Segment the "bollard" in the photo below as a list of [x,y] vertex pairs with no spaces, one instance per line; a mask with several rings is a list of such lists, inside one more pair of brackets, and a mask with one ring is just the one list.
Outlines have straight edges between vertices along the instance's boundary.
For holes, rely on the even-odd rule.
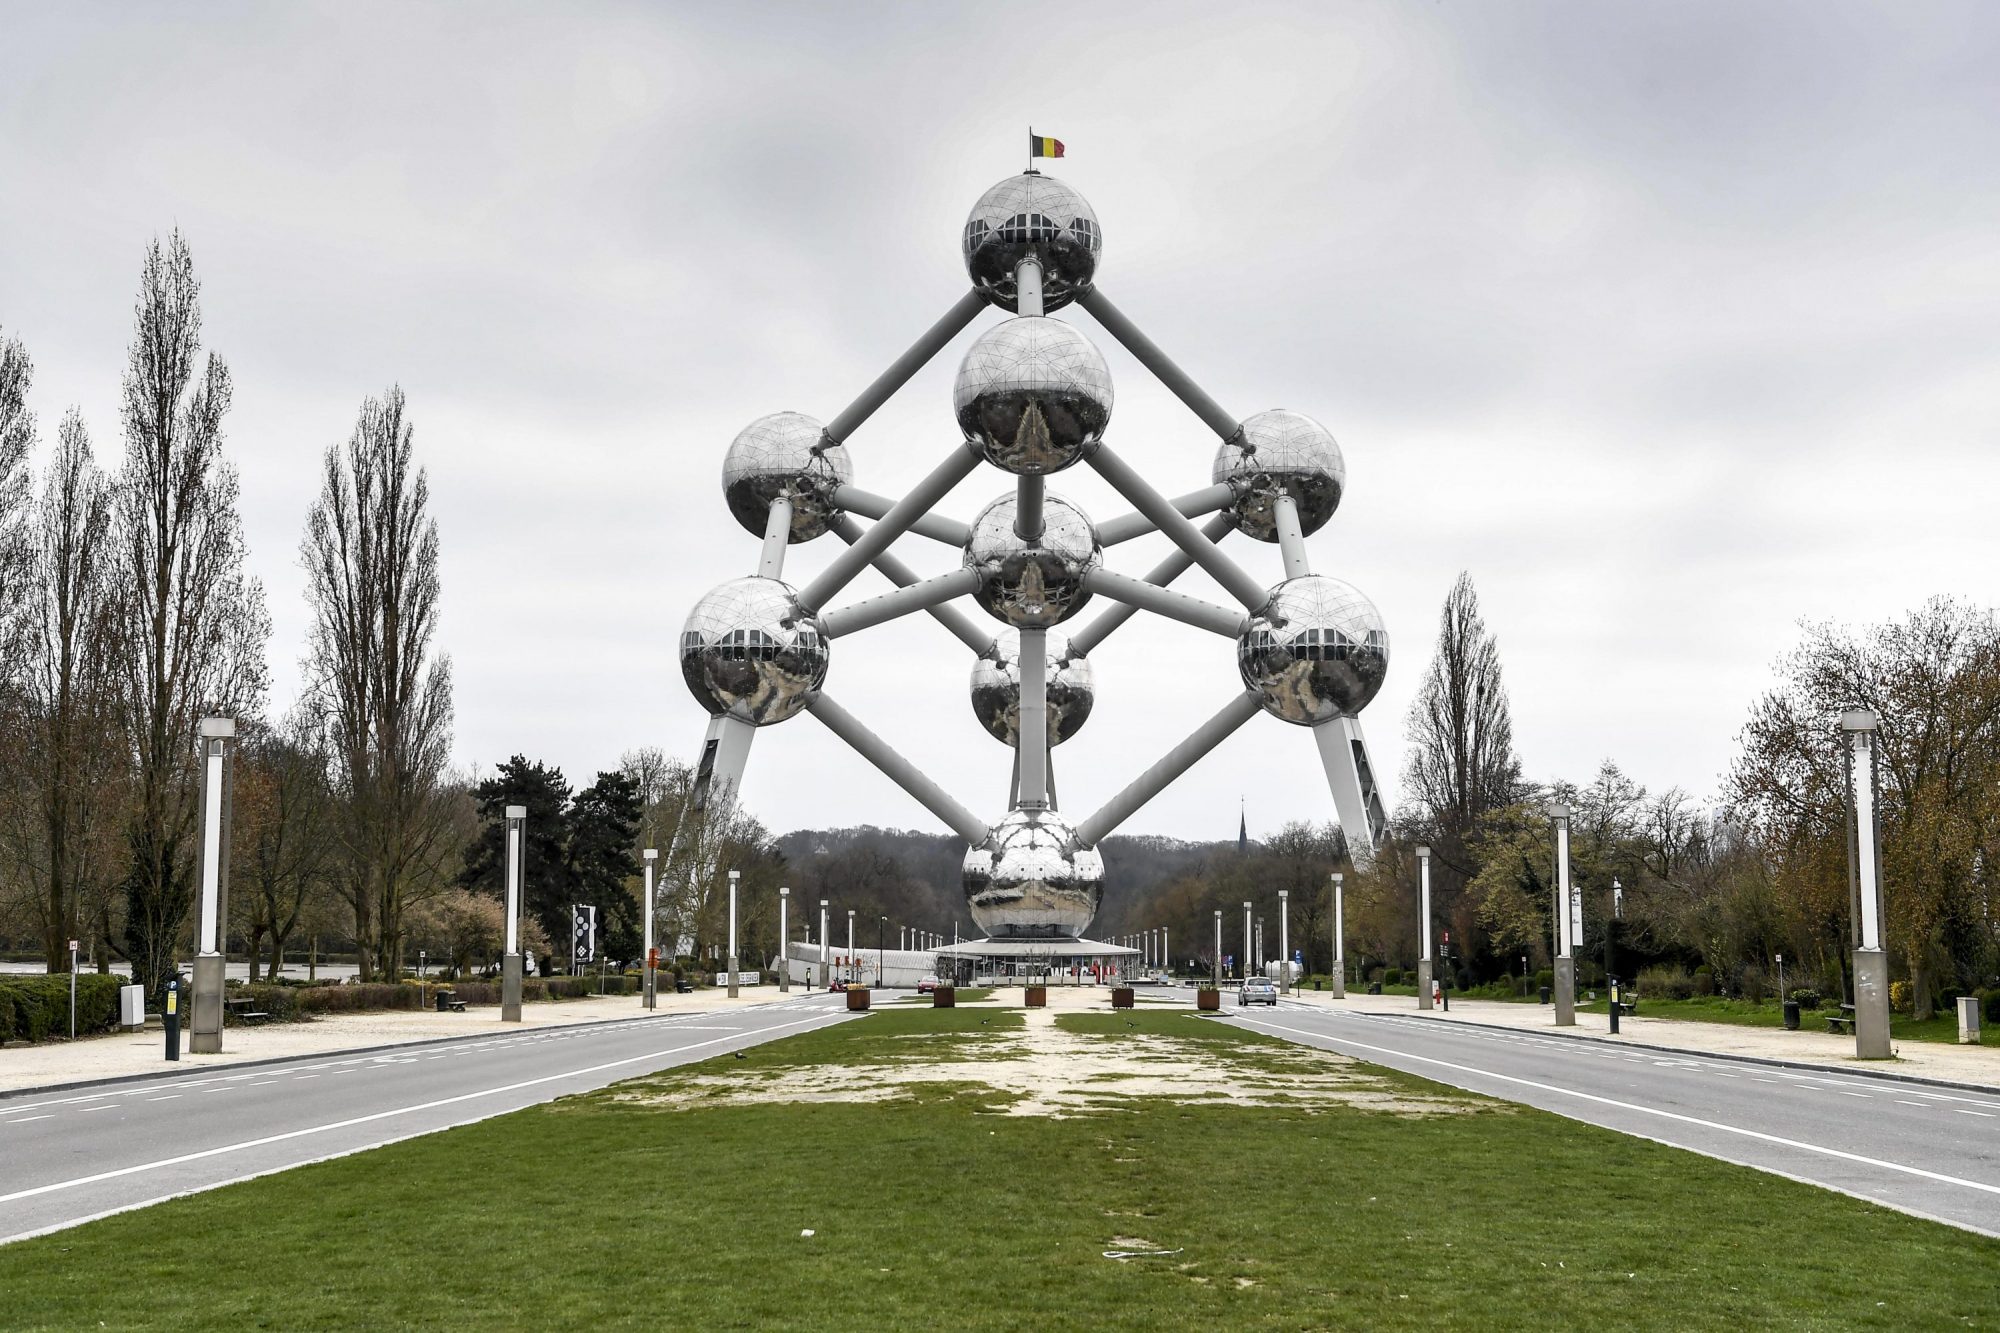
[[180,991],[179,979],[177,975],[169,979],[166,990],[163,1024],[165,1035],[165,1058],[169,1061],[178,1061],[180,1054],[180,1025],[178,1004]]
[[1614,977],[1609,979],[1609,1001],[1608,1006],[1610,1035],[1618,1035],[1620,1030],[1620,988],[1618,980]]

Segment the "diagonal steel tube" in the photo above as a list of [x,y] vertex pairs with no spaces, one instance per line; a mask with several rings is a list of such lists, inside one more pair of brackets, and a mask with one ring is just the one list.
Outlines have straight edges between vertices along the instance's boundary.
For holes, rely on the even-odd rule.
[[[1211,513],[1230,504],[1234,498],[1234,490],[1223,482],[1169,501],[1178,512],[1191,519]],[[1143,514],[1135,513],[1110,520],[1097,526],[1097,534],[1101,546],[1111,546],[1156,531],[1158,526]]]
[[1139,579],[1097,568],[1085,576],[1084,585],[1088,590],[1122,602],[1138,610],[1146,610],[1225,637],[1236,638],[1249,619],[1243,612],[1219,606]]
[[1143,333],[1095,286],[1077,296],[1077,304],[1082,306],[1164,385],[1178,397],[1223,439],[1232,438],[1239,430],[1239,421],[1210,397]]
[[919,517],[926,513],[981,462],[979,454],[963,442],[869,529],[798,595],[807,610],[816,611],[851,581]]
[[987,304],[976,291],[969,291],[824,429],[834,442],[843,442],[974,318]]
[[1085,846],[1095,845],[1261,710],[1257,695],[1245,690],[1112,799],[1076,827],[1077,838]]
[[807,708],[811,714],[970,844],[976,845],[984,841],[988,828],[965,808],[822,691]]
[[[911,523],[908,532],[961,548],[970,541],[971,531],[969,524],[937,514],[924,514]],[[850,485],[843,485],[835,489],[832,501],[837,508],[876,520],[883,518],[894,506],[895,501]]]
[[1113,450],[1108,444],[1101,444],[1087,457],[1090,465],[1142,513],[1251,612],[1259,611],[1269,599],[1268,592],[1227,556]]
[[[1138,608],[1128,603],[1122,603],[1103,611],[1087,626],[1071,637],[1071,646],[1077,652],[1086,654],[1100,644],[1137,612]],[[1192,566],[1192,558],[1176,547],[1157,565],[1143,577],[1145,582],[1165,588]],[[1202,535],[1217,542],[1236,527],[1234,516],[1222,513],[1213,518],[1202,530]]]
[[837,638],[972,593],[978,586],[978,577],[972,570],[961,569],[901,587],[895,591],[824,613],[822,622],[827,638]]
[[[924,608],[931,617],[950,631],[975,653],[983,652],[993,643],[995,635],[982,629],[956,607],[941,603]],[[920,577],[896,556],[885,552],[876,557],[873,564],[876,569],[901,588],[920,583]],[[863,529],[849,516],[841,513],[830,523],[831,529],[851,546],[863,537]]]
[[793,506],[788,498],[781,496],[772,500],[767,513],[767,525],[762,547],[758,572],[759,577],[781,579],[790,535]]

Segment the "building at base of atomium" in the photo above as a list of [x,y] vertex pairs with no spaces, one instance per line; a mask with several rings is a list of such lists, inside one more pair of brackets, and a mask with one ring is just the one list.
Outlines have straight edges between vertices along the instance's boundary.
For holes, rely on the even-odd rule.
[[[1224,410],[1148,339],[1094,284],[1103,238],[1093,210],[1069,185],[1031,170],[992,187],[971,210],[961,241],[972,288],[851,406],[827,423],[793,411],[761,417],[739,433],[723,460],[723,489],[731,513],[763,543],[757,573],[716,587],[689,614],[679,645],[685,682],[712,717],[698,768],[698,800],[739,783],[756,730],[810,713],[965,839],[965,900],[988,953],[1051,958],[1128,953],[1082,939],[1099,906],[1104,872],[1098,842],[1259,711],[1312,731],[1350,851],[1365,862],[1384,824],[1357,715],[1379,691],[1388,666],[1389,642],[1376,608],[1350,583],[1310,571],[1305,538],[1332,519],[1345,489],[1343,453],[1327,429],[1306,414],[1275,408],[1240,420]],[[1074,822],[1056,810],[1048,754],[1087,722],[1096,689],[1089,654],[1136,611],[1143,609],[1234,640],[1239,682],[1225,704],[1101,809]],[[990,822],[974,814],[840,706],[824,687],[830,658],[857,631],[923,610],[963,642],[971,658],[971,703],[983,727],[1016,752],[1007,811]],[[876,409],[989,305],[1004,315],[972,343],[957,372],[952,407],[963,438],[911,492],[893,501],[855,486],[846,439]],[[1085,310],[1220,437],[1209,485],[1170,499],[1141,478],[1112,445],[1113,386],[1103,356],[1081,330],[1052,313],[1073,305]],[[1136,511],[1099,523],[1046,487],[1049,476],[1079,464],[1098,472]],[[1013,485],[968,523],[932,513],[933,505],[981,465],[1009,474]],[[889,548],[908,532],[960,547],[960,568],[921,580]],[[1113,546],[1161,530],[1176,551],[1143,575],[1116,573],[1106,561]],[[783,579],[788,548],[832,533],[846,548],[802,586]],[[1279,548],[1281,578],[1255,578],[1217,545],[1231,532]],[[1169,587],[1191,565],[1201,565],[1237,604],[1217,606]],[[871,564],[899,587],[889,594],[836,606],[841,590]]]

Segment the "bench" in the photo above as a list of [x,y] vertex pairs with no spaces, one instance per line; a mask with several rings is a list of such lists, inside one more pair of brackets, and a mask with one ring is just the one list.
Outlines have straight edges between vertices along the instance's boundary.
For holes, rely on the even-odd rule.
[[1854,1031],[1854,1009],[1852,1005],[1842,1004],[1840,1013],[1829,1013],[1825,1015],[1828,1032],[1832,1034],[1852,1035]]
[[457,998],[454,991],[447,989],[439,989],[435,994],[435,1006],[437,1012],[467,1012],[467,1002]]
[[253,1008],[257,1002],[254,998],[243,997],[239,998],[225,998],[224,1003],[226,1015],[235,1021],[249,1023],[265,1021],[271,1018],[271,1013]]

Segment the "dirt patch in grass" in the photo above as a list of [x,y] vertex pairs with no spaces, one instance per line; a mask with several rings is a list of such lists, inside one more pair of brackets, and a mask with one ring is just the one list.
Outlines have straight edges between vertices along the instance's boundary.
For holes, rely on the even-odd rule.
[[610,1096],[621,1103],[665,1110],[780,1103],[879,1103],[940,1093],[981,1096],[997,1114],[1056,1118],[1144,1110],[1149,1103],[1281,1108],[1313,1114],[1336,1107],[1416,1117],[1492,1111],[1495,1104],[1448,1092],[1424,1090],[1344,1056],[1299,1046],[1247,1041],[1231,1030],[1225,1038],[1188,1015],[1159,1015],[1122,1027],[1078,1023],[1046,1010],[1028,1010],[1020,1023],[969,1031],[885,1033],[844,1062],[665,1074],[623,1086]]

